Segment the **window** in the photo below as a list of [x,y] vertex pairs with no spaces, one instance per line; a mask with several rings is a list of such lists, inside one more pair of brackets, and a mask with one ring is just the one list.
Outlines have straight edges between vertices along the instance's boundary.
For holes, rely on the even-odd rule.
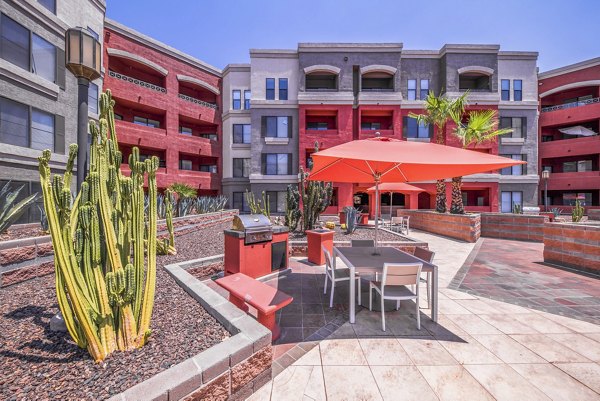
[[217,165],[200,165],[199,167],[199,171],[204,172],[206,172],[216,174],[217,172]]
[[[526,166],[521,164],[501,169],[501,175],[522,175],[526,174]],[[505,154],[501,156],[509,158],[520,161],[527,161],[527,155],[521,154]]]
[[193,168],[193,164],[191,160],[185,159],[180,159],[179,164],[179,168],[180,170],[184,170],[191,171]]
[[501,100],[504,101],[510,101],[510,80],[506,79],[502,79],[501,82]]
[[326,122],[307,122],[307,130],[328,130],[328,123]]
[[427,79],[424,79],[420,80],[420,100],[424,100],[427,98],[429,91],[429,80]]
[[88,96],[88,112],[94,114],[98,114],[98,105],[99,89],[98,85],[92,82],[91,81],[89,85]]
[[490,91],[490,76],[484,74],[476,73],[466,73],[459,75],[459,90],[462,91],[470,90],[473,91]]
[[202,138],[208,139],[213,141],[217,141],[218,140],[217,135],[216,133],[201,133],[200,136]]
[[30,72],[30,31],[13,20],[2,14],[0,22],[0,32],[1,36],[0,47],[0,55],[3,59],[24,69]]
[[564,162],[563,165],[563,172],[580,172],[593,171],[592,168],[592,160],[579,160],[581,161]]
[[407,88],[408,86],[407,100],[416,100],[416,89],[417,83],[416,79],[409,79],[408,81]]
[[56,0],[38,0],[38,4],[39,2],[40,4],[51,12],[55,14],[56,14]]
[[275,100],[275,79],[273,78],[266,78],[266,100]]
[[568,206],[575,206],[577,200],[579,200],[582,206],[593,206],[593,196],[591,192],[579,193],[568,192],[562,194],[562,199],[563,205]]
[[54,144],[55,126],[54,115],[36,109],[32,109],[31,134],[31,142],[30,147],[37,150],[52,149],[54,148]]
[[362,75],[361,82],[361,91],[393,91],[394,87],[394,75],[390,74],[386,72],[370,72]]
[[279,212],[280,213],[285,212],[286,206],[286,200],[287,192],[283,191],[268,191],[265,193],[269,203],[269,207],[271,211]]
[[28,147],[39,150],[50,149],[57,153],[64,153],[64,117],[54,115],[5,98],[0,98],[0,142],[2,143],[24,147]]
[[337,74],[317,73],[312,74],[305,75],[305,89],[308,91],[329,91],[337,89]]
[[32,55],[31,60],[32,72],[52,82],[56,82],[56,47],[36,34],[32,34]]
[[509,138],[525,138],[527,133],[527,119],[524,117],[500,117],[500,128],[510,128],[514,131],[511,133],[503,135]]
[[284,154],[266,153],[262,155],[262,174],[267,175],[287,175],[291,174],[291,161],[292,159],[291,154]]
[[148,118],[138,116],[134,116],[134,124],[150,127],[154,128],[158,128],[160,127],[160,123],[159,121]]
[[120,114],[115,113],[114,116],[115,120],[123,120],[123,116]]
[[233,124],[233,143],[244,144],[251,144],[251,124]]
[[279,100],[288,100],[288,79],[286,78],[279,78]]
[[377,130],[381,129],[381,123],[379,122],[362,122],[361,125],[361,130]]
[[232,93],[232,106],[233,110],[240,110],[241,108],[241,91],[239,90],[233,90]]
[[291,137],[291,117],[287,116],[265,116],[262,123],[263,129],[262,136],[265,137],[282,138],[286,138]]
[[519,191],[512,192],[508,192],[502,191],[501,194],[501,213],[512,213],[514,205],[518,205],[522,206],[522,201],[523,193]]
[[251,158],[233,158],[233,177],[242,178],[248,178],[250,174],[250,166]]
[[433,127],[426,124],[418,124],[416,119],[408,116],[403,118],[403,134],[404,138],[431,138],[433,133]]
[[181,126],[180,125],[179,133],[184,135],[191,136],[192,136],[192,128]]
[[514,89],[514,94],[513,94],[515,102],[516,101],[522,101],[522,80],[515,80],[513,81]]
[[244,108],[245,110],[249,110],[250,109],[251,91],[249,90],[245,90],[244,93]]
[[246,200],[245,193],[243,192],[233,192],[233,208],[238,210],[242,212],[249,212],[250,210]]

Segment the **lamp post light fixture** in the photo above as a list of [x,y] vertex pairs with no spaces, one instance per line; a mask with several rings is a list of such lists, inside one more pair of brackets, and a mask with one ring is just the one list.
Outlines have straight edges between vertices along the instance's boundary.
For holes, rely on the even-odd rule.
[[89,82],[101,77],[101,44],[91,33],[81,27],[67,29],[65,36],[66,60],[66,68],[77,77],[78,83],[78,124],[77,141],[78,145],[77,164],[77,190],[80,188],[85,179],[86,167],[88,152],[88,98]]
[[542,178],[544,181],[545,186],[544,189],[544,211],[547,212],[548,210],[548,198],[547,194],[548,188],[548,181],[550,174],[551,173],[547,170],[543,170],[542,173]]

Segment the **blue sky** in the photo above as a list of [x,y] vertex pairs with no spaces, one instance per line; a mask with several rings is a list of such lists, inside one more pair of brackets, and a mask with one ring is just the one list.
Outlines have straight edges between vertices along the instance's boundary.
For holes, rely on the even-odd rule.
[[538,63],[541,71],[600,56],[600,35],[599,30],[600,0],[472,0],[444,1],[440,0],[418,1],[390,0],[307,0],[302,1],[274,0],[107,0],[107,16],[217,67],[222,68],[229,63],[249,62],[249,48],[282,48],[295,49],[298,42],[402,42],[405,49],[438,49],[445,43],[473,43],[500,44],[502,50],[539,51]]

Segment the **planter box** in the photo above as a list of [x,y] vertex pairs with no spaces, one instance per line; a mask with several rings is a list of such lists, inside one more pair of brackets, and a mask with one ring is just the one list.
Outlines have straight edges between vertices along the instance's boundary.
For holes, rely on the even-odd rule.
[[[544,215],[535,216],[531,215],[503,213],[481,213],[481,236],[504,239],[532,241],[537,242],[543,242],[544,231],[544,225],[548,220],[548,216]],[[553,216],[552,212],[548,214]]]
[[600,225],[595,225],[571,223],[545,223],[544,228],[544,261],[550,263],[572,268],[583,271],[592,272],[597,274],[600,273]]
[[307,237],[308,257],[308,261],[315,264],[320,265],[325,265],[325,258],[324,254],[322,250],[322,246],[325,246],[332,254],[333,244],[334,231],[330,230],[310,230],[306,231]]
[[344,212],[339,212],[339,219],[340,225],[342,224],[346,224],[346,213]]
[[358,224],[363,225],[368,225],[369,214],[367,213],[361,213],[360,215]]
[[466,214],[462,215],[446,214],[441,214],[434,211],[404,210],[397,210],[397,216],[410,216],[410,227],[424,231],[468,242],[475,242],[480,238],[481,222],[481,218],[480,214]]

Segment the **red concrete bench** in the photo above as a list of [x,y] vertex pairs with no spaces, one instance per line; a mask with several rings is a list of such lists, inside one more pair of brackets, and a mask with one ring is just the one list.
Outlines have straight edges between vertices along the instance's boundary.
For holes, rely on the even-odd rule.
[[276,323],[275,312],[291,303],[294,299],[287,294],[250,277],[242,273],[236,273],[216,280],[216,283],[225,289],[229,292],[229,301],[248,313],[248,307],[246,304],[250,305],[256,309],[258,313],[258,321],[272,331],[272,340],[274,341],[280,336],[280,328]]

